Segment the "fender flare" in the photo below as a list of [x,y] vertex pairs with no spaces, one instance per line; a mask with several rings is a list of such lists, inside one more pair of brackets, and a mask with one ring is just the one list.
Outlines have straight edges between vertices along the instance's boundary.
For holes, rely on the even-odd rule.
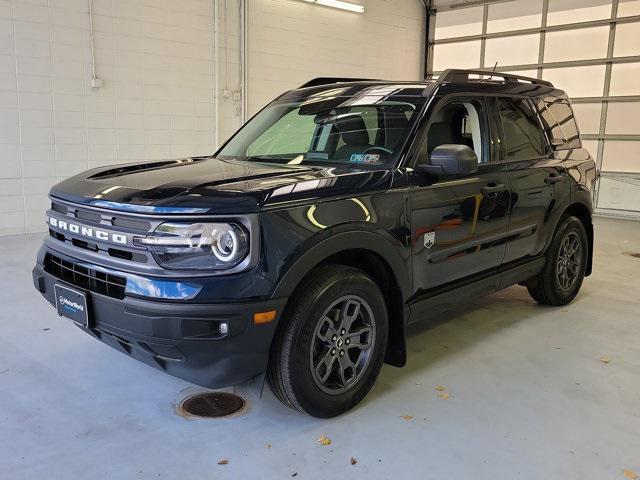
[[[591,218],[593,214],[592,204],[589,197],[583,194],[578,194],[578,192],[574,192],[571,196],[569,201],[564,204],[561,209],[558,209],[559,213],[553,222],[553,226],[550,230],[550,234],[546,240],[542,252],[546,254],[553,240],[554,235],[562,218],[567,211],[570,211],[577,206],[584,208]],[[593,223],[592,221],[587,225],[585,225],[587,236],[589,243],[589,255],[587,261],[586,276],[590,275],[592,271],[593,260],[594,240]]]
[[394,275],[399,289],[402,293],[404,299],[408,298],[411,283],[410,276],[410,271],[407,267],[407,259],[403,258],[400,252],[401,247],[397,239],[369,230],[352,230],[331,234],[306,249],[300,248],[303,252],[287,262],[289,265],[277,283],[272,298],[289,297],[309,271],[331,256],[340,252],[353,249],[366,250],[378,255],[387,263]]
[[[303,253],[296,256],[289,261],[284,273],[278,282],[273,297],[275,298],[290,297],[305,276],[315,267],[331,256],[345,251],[354,249],[367,251],[376,255],[388,266],[395,279],[397,295],[393,295],[387,299],[390,309],[390,319],[389,337],[385,362],[400,368],[405,365],[407,356],[406,347],[406,327],[409,314],[409,308],[406,303],[406,299],[410,297],[411,279],[410,257],[404,258],[401,252],[403,247],[398,239],[387,234],[371,230],[352,230],[336,232],[340,227],[325,231],[322,239],[313,238],[314,244],[305,249],[300,249]],[[410,255],[408,247],[406,255]]]

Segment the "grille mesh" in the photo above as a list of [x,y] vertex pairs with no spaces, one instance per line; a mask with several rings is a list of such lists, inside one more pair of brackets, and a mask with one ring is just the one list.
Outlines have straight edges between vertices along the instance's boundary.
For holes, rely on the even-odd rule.
[[45,255],[44,264],[45,271],[77,287],[114,298],[121,299],[125,298],[126,278],[110,274],[83,266],[63,259],[49,253]]

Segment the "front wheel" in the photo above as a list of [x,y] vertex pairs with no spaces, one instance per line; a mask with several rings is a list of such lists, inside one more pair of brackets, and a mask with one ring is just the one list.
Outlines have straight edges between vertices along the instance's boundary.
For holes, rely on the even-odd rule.
[[529,283],[528,290],[533,299],[542,304],[560,306],[567,304],[575,298],[583,282],[587,264],[589,244],[584,226],[580,220],[573,216],[566,216],[560,221],[551,244],[547,252],[545,264],[542,271],[533,279]]
[[313,271],[293,296],[281,321],[272,349],[267,377],[270,387],[278,399],[286,405],[314,416],[326,418],[338,415],[353,407],[363,399],[374,384],[383,363],[386,347],[388,331],[387,311],[383,295],[376,283],[362,271],[350,267],[333,265],[319,268]]

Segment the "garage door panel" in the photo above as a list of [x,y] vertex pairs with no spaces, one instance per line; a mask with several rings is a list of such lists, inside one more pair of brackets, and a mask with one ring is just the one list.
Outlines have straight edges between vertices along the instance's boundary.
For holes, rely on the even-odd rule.
[[611,13],[611,1],[605,0],[549,0],[547,21],[547,25],[557,25],[604,19],[609,18]]
[[625,23],[617,25],[615,36],[614,57],[633,56],[640,55],[640,22],[633,22],[631,23]]
[[637,211],[638,198],[640,198],[640,175],[625,175],[603,174],[599,183],[599,190],[597,206],[600,209],[604,209],[621,210],[630,212]]
[[573,108],[574,114],[577,120],[580,131],[584,134],[597,134],[599,131],[601,116],[602,104],[600,103],[574,103]]
[[455,10],[438,12],[436,16],[436,25],[434,35],[435,40],[473,35],[478,35],[482,33],[483,7],[477,7]]
[[[640,0],[549,0],[544,9],[545,0],[512,0],[504,2],[491,2],[484,6],[464,6],[464,2],[458,2],[447,13],[442,22],[436,21],[435,38],[447,37],[447,44],[435,44],[434,70],[439,71],[449,68],[475,68],[481,65],[488,70],[497,63],[499,71],[549,80],[573,99],[573,109],[582,137],[582,146],[592,155],[601,171],[601,180],[596,187],[597,208],[604,211],[617,210],[640,217],[640,88],[640,20],[627,18],[640,15]],[[439,25],[445,25],[441,32],[437,29]],[[472,41],[466,41],[470,35],[474,36]]]
[[537,62],[540,38],[539,34],[533,35],[524,35],[509,37],[496,38],[487,40],[485,50],[485,65],[492,66],[497,62],[500,66],[532,64]]
[[479,41],[472,41],[435,45],[434,50],[434,54],[433,67],[435,71],[440,71],[449,68],[478,68],[480,65],[480,56],[481,42]]
[[516,0],[509,2],[489,5],[488,11],[487,32],[490,33],[520,30],[539,27],[542,19],[542,0]]
[[640,81],[637,79],[640,78],[640,63],[622,63],[612,65],[610,92],[610,96],[623,96],[640,95]]
[[543,78],[550,81],[567,92],[571,98],[584,97],[597,97],[603,94],[605,71],[605,65],[597,65],[593,66],[572,67],[564,68],[551,68],[543,70]]
[[618,17],[635,16],[640,14],[640,0],[620,0],[618,7]]
[[537,70],[508,70],[504,72],[515,75],[518,75],[526,77],[536,78],[537,76]]
[[[624,134],[633,135],[637,134],[639,130],[638,125],[638,121],[640,118],[640,102],[611,102],[608,106],[606,125],[606,134]],[[639,143],[636,147],[640,147]]]
[[604,144],[602,167],[602,171],[615,172],[640,173],[640,157],[638,154],[638,142],[634,141],[630,141],[606,140]]
[[581,60],[593,59],[606,57],[609,32],[609,26],[601,26],[603,27],[582,28],[562,31],[548,32],[546,36],[545,45],[544,62],[555,62]]

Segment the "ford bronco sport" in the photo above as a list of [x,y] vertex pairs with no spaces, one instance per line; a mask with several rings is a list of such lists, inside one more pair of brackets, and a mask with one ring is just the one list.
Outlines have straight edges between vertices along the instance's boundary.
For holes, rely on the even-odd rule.
[[436,80],[412,82],[319,78],[280,96],[257,114],[212,156],[96,168],[61,182],[50,190],[51,207],[46,216],[49,232],[39,252],[33,274],[34,286],[64,315],[94,337],[128,355],[175,376],[206,387],[217,388],[265,378],[278,399],[296,409],[318,417],[333,417],[358,404],[372,387],[384,362],[400,367],[406,363],[405,330],[407,325],[471,298],[516,284],[524,285],[538,303],[558,306],[570,302],[591,270],[593,241],[591,194],[597,174],[593,159],[582,146],[568,97],[549,82],[520,76],[448,69]]

